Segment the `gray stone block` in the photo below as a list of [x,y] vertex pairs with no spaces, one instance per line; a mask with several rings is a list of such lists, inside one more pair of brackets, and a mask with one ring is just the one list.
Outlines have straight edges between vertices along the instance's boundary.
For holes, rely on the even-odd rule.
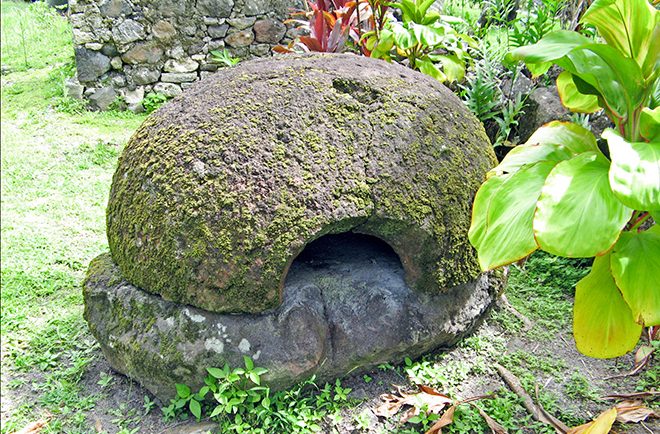
[[160,78],[162,82],[173,83],[177,83],[192,82],[198,79],[197,73],[192,72],[190,73],[162,73]]
[[85,48],[75,48],[75,54],[78,80],[83,83],[88,82],[92,82],[96,80],[111,69],[110,59],[108,57],[97,51],[89,50]]

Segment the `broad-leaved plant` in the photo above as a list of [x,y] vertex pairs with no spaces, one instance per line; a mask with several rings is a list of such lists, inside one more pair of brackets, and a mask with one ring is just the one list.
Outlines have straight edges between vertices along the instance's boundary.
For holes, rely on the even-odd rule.
[[477,250],[481,269],[489,270],[520,260],[538,249],[557,255],[576,258],[595,257],[590,273],[577,284],[574,305],[573,330],[577,348],[588,356],[603,358],[619,356],[635,348],[644,326],[660,325],[660,225],[660,125],[660,12],[644,0],[595,0],[582,18],[582,22],[596,27],[602,42],[596,42],[576,32],[560,30],[546,35],[536,44],[518,48],[509,54],[510,60],[523,60],[534,75],[544,74],[553,63],[563,69],[556,82],[563,105],[575,112],[590,113],[603,109],[615,127],[604,131],[601,142],[584,127],[568,122],[552,122],[539,128],[525,145],[516,147],[490,172],[475,198],[469,238]]

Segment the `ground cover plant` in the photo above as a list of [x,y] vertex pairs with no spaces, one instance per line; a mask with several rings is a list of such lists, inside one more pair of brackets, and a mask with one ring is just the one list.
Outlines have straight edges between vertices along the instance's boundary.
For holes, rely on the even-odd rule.
[[[593,419],[616,403],[605,395],[638,393],[635,397],[656,410],[660,370],[653,359],[633,376],[626,375],[636,367],[633,354],[610,360],[598,360],[579,355],[572,341],[571,322],[575,284],[589,273],[588,260],[558,258],[538,251],[523,265],[512,265],[505,298],[494,308],[482,326],[456,348],[395,366],[386,364],[365,375],[350,376],[329,384],[308,382],[290,390],[276,393],[260,386],[258,366],[246,359],[245,366],[210,367],[206,400],[182,384],[174,404],[157,402],[144,388],[110,369],[82,318],[81,284],[89,260],[107,250],[104,217],[111,177],[123,145],[146,117],[124,112],[90,113],[79,102],[65,98],[62,81],[73,73],[70,30],[64,19],[39,5],[2,0],[2,44],[1,146],[2,170],[1,329],[1,433],[13,433],[30,426],[42,433],[160,433],[167,429],[181,429],[198,418],[205,421],[223,404],[208,427],[224,426],[237,432],[258,432],[254,416],[273,432],[314,431],[333,433],[423,433],[442,418],[429,410],[429,400],[417,405],[404,405],[390,418],[376,415],[383,403],[382,394],[398,399],[421,400],[420,386],[431,388],[454,402],[485,394],[493,397],[455,406],[453,422],[442,430],[451,433],[483,433],[491,429],[481,410],[509,433],[553,433],[556,429],[532,417],[519,394],[511,390],[498,371],[496,362],[520,380],[522,389],[565,425],[574,427]],[[615,424],[617,432],[646,433],[660,430],[657,421],[649,418],[637,424]],[[481,13],[469,2],[462,2],[471,8],[455,12],[477,22]],[[234,385],[213,396],[231,373]],[[19,21],[42,24],[25,27],[24,44]],[[258,406],[263,415],[253,416],[249,410]],[[658,352],[657,341],[649,345]],[[244,395],[245,388],[258,388]]]

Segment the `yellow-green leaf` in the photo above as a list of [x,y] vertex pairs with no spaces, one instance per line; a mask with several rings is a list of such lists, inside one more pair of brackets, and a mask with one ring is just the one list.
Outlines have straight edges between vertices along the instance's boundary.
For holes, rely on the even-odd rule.
[[567,71],[563,71],[558,77],[556,81],[558,92],[562,103],[565,107],[574,112],[585,113],[592,113],[601,109],[599,105],[597,96],[593,95],[586,95],[579,92],[573,80],[573,75]]
[[[573,74],[575,83],[582,93],[596,93],[604,99],[603,107],[607,108],[613,115],[623,120],[631,116],[646,97],[644,80],[641,69],[632,59],[625,57],[615,49],[607,45],[601,44],[589,44],[574,49],[555,62],[561,67]],[[580,79],[584,84],[585,90],[580,87]]]
[[475,198],[471,227],[468,234],[470,241],[477,249],[480,266],[485,270],[491,269],[514,262],[528,255],[537,249],[532,228],[532,221],[537,200],[546,177],[556,163],[552,161],[545,161],[524,167],[512,175],[500,177],[491,177],[480,188]]
[[574,155],[568,148],[562,145],[548,144],[527,144],[514,147],[505,157],[500,164],[487,173],[488,177],[501,175],[506,173],[513,174],[526,165],[544,161],[552,161],[556,163],[573,157]]
[[616,241],[620,232],[630,218],[632,210],[621,203],[611,191],[608,178],[609,161],[595,152],[586,152],[566,161],[558,163],[548,176],[539,198],[533,222],[534,234],[540,248],[550,253],[567,257],[591,257],[607,252]]
[[577,124],[570,122],[552,121],[537,129],[528,140],[526,144],[549,144],[562,145],[568,148],[576,155],[581,153],[590,151],[599,152],[595,136],[587,129]]
[[517,48],[506,55],[506,61],[509,62],[520,60],[524,61],[535,76],[545,73],[554,61],[563,57],[576,47],[592,43],[590,39],[576,32],[564,30],[559,30],[548,34],[535,44]]
[[658,280],[660,276],[660,227],[657,223],[650,229],[641,233],[627,232],[622,233],[620,239],[614,247],[611,256],[611,266],[614,279],[622,294],[624,299],[632,311],[633,319],[641,325],[650,326],[660,324],[660,289]]
[[660,142],[660,106],[653,109],[653,110],[647,107],[643,109],[640,115],[640,121],[639,125],[640,135],[647,140],[651,142]]
[[638,341],[643,327],[634,322],[631,310],[624,300],[616,285],[610,269],[610,253],[600,257],[595,257],[591,272],[577,283],[574,305],[573,332],[577,347],[580,352],[588,356],[598,358],[607,358],[616,357],[625,354],[633,349]]
[[608,44],[614,47],[626,56],[635,60],[643,71],[645,77],[649,77],[658,61],[658,56],[660,52],[660,13],[646,0],[595,0],[582,17],[582,22],[594,25]]
[[612,408],[603,412],[594,420],[588,423],[575,428],[570,429],[566,434],[606,434],[610,433],[611,428],[615,421],[618,413],[616,408]]
[[609,172],[609,180],[612,190],[621,202],[634,209],[643,210],[660,209],[660,142],[639,142],[631,143],[625,140],[611,129],[607,129],[602,136],[607,140],[612,162]]

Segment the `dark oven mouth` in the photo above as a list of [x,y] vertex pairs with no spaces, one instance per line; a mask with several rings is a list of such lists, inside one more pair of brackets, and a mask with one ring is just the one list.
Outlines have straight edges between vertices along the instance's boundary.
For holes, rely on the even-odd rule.
[[367,290],[371,287],[379,287],[385,284],[392,284],[406,288],[405,277],[405,272],[398,255],[386,242],[374,236],[351,232],[325,235],[309,243],[294,260],[285,279],[284,294],[290,289],[307,284],[347,288],[354,288],[358,290]]

